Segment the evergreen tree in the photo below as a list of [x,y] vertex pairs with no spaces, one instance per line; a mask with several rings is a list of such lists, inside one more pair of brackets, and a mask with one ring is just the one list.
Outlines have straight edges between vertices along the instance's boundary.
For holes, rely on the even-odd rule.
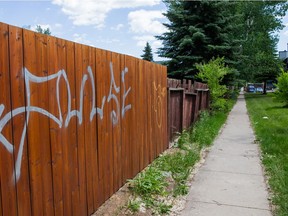
[[142,56],[141,54],[142,59],[145,60],[149,61],[153,61],[153,56],[152,49],[149,43],[147,42],[145,47],[143,51],[144,52]]
[[44,29],[39,25],[37,25],[36,28],[36,32],[48,35],[51,35],[51,32],[49,28],[45,29]]
[[236,17],[234,13],[236,9],[236,2],[206,1],[186,1],[178,0],[172,1],[168,0],[164,0],[167,6],[168,10],[164,15],[169,19],[169,23],[163,24],[168,28],[167,32],[157,38],[163,41],[163,47],[159,49],[158,53],[161,57],[165,57],[171,59],[168,62],[168,71],[170,76],[179,78],[188,77],[193,77],[196,72],[195,63],[206,63],[214,57],[224,57],[227,64],[235,64],[237,50],[239,53],[239,41],[230,39],[235,36],[235,21]]

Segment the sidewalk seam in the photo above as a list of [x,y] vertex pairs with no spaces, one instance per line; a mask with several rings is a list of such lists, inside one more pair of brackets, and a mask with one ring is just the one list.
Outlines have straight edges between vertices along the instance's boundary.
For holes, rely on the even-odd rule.
[[211,170],[203,169],[198,172],[202,172],[200,171],[208,172],[212,172],[223,173],[232,174],[241,175],[256,176],[264,176],[260,174],[251,174],[247,173],[233,172],[223,171]]
[[241,208],[251,209],[258,210],[266,211],[270,212],[270,209],[266,209],[254,207],[248,206],[242,206],[230,204],[223,204],[216,201],[212,202],[198,201],[191,201],[193,204],[193,202],[196,203],[200,203],[213,205],[224,206],[236,207]]

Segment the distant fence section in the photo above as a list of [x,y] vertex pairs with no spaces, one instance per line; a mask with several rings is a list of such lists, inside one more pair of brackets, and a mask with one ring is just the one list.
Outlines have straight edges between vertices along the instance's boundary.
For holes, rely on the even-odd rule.
[[200,111],[202,111],[209,108],[209,90],[207,84],[196,82],[192,84],[191,80],[183,80],[167,79],[168,93],[168,140],[171,142],[182,130],[190,127],[198,118]]
[[124,55],[87,46],[0,23],[0,216],[29,215],[90,215],[126,182],[126,180],[133,177],[150,163],[161,153],[168,148],[167,133],[167,76],[166,67]]

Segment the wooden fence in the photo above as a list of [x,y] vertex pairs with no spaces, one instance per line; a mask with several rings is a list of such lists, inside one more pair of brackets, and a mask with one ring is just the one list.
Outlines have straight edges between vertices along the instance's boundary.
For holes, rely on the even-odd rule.
[[204,110],[209,108],[209,93],[208,86],[205,84],[197,82],[192,83],[191,80],[187,81],[188,80],[182,80],[167,79],[168,93],[168,139],[171,143],[177,134],[181,133],[183,129],[189,128],[198,118],[200,111]]
[[167,132],[167,92],[166,67],[140,60],[132,57],[79,44],[0,23],[0,216],[29,215],[90,215],[129,179],[133,177],[168,147]]

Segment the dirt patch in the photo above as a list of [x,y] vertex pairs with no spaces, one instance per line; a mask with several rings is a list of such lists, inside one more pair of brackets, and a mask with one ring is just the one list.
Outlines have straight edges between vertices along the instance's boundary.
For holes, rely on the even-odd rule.
[[[142,216],[146,216],[155,215],[150,210],[146,210],[142,205],[139,212],[135,213],[131,212],[127,207],[129,200],[133,197],[128,187],[130,183],[127,183],[121,188],[101,206],[92,216],[120,216],[125,215]],[[179,196],[176,198],[171,196],[167,196],[163,202],[173,205],[169,215],[173,216],[180,215],[181,212],[185,207],[188,195],[184,196]],[[209,151],[209,147],[201,151],[200,158],[199,162],[195,164],[187,182],[188,186],[190,187],[193,181],[193,178],[205,161],[206,156]],[[174,153],[180,150],[172,148],[167,150],[162,154],[170,154]]]

